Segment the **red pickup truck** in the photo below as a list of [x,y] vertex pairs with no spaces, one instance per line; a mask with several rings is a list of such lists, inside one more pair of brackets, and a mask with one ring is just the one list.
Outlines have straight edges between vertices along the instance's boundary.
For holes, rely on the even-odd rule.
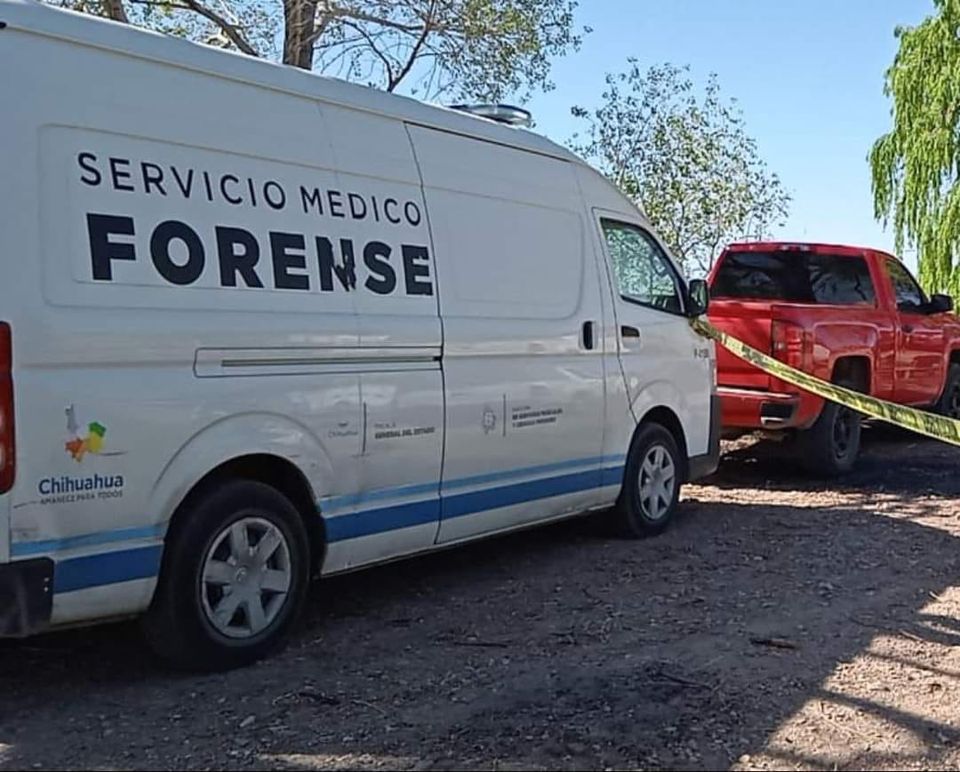
[[[953,314],[952,298],[942,295],[927,297],[905,266],[893,256],[876,250],[835,245],[768,242],[729,245],[721,255],[707,278],[710,289],[709,320],[716,326],[752,346],[816,377],[891,401],[934,410],[960,419],[960,318]],[[718,347],[718,391],[721,398],[724,435],[731,438],[752,431],[775,432],[794,442],[800,462],[815,474],[834,475],[848,471],[855,463],[860,447],[861,415],[803,391],[765,373]]]

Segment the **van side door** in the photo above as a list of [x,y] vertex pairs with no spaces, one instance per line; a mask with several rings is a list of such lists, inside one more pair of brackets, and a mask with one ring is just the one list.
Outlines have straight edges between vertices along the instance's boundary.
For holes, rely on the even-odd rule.
[[421,170],[435,249],[444,337],[443,367],[446,399],[446,429],[439,542],[449,542],[585,509],[597,502],[602,464],[604,400],[600,289],[596,262],[587,249],[588,227],[572,164],[566,161],[425,127],[409,126]]
[[361,406],[359,467],[361,489],[357,498],[326,501],[327,509],[351,511],[349,515],[328,518],[328,565],[335,571],[424,550],[435,543],[440,513],[439,492],[444,426],[443,390],[440,363],[442,339],[434,258],[419,172],[406,128],[401,121],[331,105],[323,105],[325,121],[336,156],[336,183],[323,190],[324,215],[317,218],[325,249],[334,253],[334,272],[328,279],[354,298],[360,342],[343,367],[359,373]]
[[621,365],[635,419],[641,422],[648,410],[662,405],[673,410],[682,427],[688,456],[696,456],[709,452],[711,418],[710,403],[714,373],[710,344],[693,332],[685,315],[685,283],[662,245],[644,224],[618,213],[598,211],[596,220],[606,252]]

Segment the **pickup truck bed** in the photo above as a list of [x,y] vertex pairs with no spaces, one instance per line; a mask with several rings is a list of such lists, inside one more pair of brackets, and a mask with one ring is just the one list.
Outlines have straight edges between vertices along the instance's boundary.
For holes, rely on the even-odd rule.
[[[714,325],[750,345],[823,380],[840,383],[884,399],[941,410],[960,418],[960,321],[952,312],[952,300],[945,296],[927,297],[902,263],[884,252],[847,246],[769,242],[731,245],[721,254],[708,279],[711,295],[709,318]],[[851,469],[859,451],[860,417],[770,376],[722,349],[718,353],[718,388],[722,406],[722,423],[727,437],[755,430],[789,433],[805,466],[818,473],[835,474]]]

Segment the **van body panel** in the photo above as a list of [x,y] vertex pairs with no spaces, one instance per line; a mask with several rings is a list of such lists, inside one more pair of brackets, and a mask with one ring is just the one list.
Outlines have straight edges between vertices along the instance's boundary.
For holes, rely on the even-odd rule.
[[[607,298],[613,311],[606,331],[607,343],[617,354],[622,376],[621,384],[608,383],[608,390],[615,389],[615,396],[608,400],[607,427],[621,426],[625,399],[635,421],[641,421],[653,409],[664,406],[676,416],[683,431],[683,439],[689,457],[715,453],[711,436],[712,395],[714,388],[715,346],[694,333],[684,315],[629,302],[620,296],[605,241],[602,223],[606,221],[626,224],[640,229],[658,244],[664,259],[671,260],[668,252],[653,232],[649,222],[593,170],[581,166],[578,180],[588,202],[601,201],[605,206],[592,208],[593,226],[601,251],[606,254]],[[673,265],[681,295],[685,294],[685,284],[679,270]],[[640,334],[636,338],[623,335],[625,328],[633,328]],[[612,442],[627,442],[622,447],[629,447],[629,439],[620,434]]]
[[[444,326],[444,371],[447,405],[447,441],[441,497],[440,542],[453,541],[596,503],[599,497],[603,456],[604,379],[602,342],[587,350],[581,333],[585,322],[601,327],[600,277],[592,254],[573,164],[417,126],[409,128],[422,175],[441,287],[440,308]],[[488,477],[474,486],[468,482],[479,468],[511,480],[488,490]],[[564,473],[533,471],[563,465]],[[547,260],[529,259],[536,254],[548,256]]]
[[[600,210],[646,227],[644,217],[608,183],[564,149],[529,132],[444,109],[22,0],[0,0],[0,70],[18,77],[0,79],[0,100],[18,107],[3,114],[4,153],[0,158],[0,321],[12,326],[17,476],[12,491],[0,495],[0,636],[141,613],[151,604],[172,532],[190,492],[230,463],[267,457],[296,472],[299,511],[324,539],[320,572],[332,574],[612,504],[617,499],[635,426],[647,409],[666,407],[677,414],[690,455],[704,452],[708,427],[703,365],[684,362],[693,339],[684,319],[652,310],[624,311],[597,218]],[[644,331],[646,347],[628,352],[619,333],[627,314]],[[8,588],[23,589],[30,603],[10,607]]]

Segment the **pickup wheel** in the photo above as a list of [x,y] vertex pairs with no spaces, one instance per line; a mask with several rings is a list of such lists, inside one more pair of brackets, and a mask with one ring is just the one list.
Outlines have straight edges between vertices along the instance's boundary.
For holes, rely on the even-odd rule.
[[960,419],[960,365],[956,364],[951,364],[948,370],[945,388],[936,406],[936,412],[945,416],[956,419]]
[[[819,417],[812,427],[798,434],[798,449],[802,465],[810,472],[819,476],[832,477],[847,473],[852,469],[859,455],[861,435],[862,419],[858,412],[829,400],[824,406]],[[851,389],[856,389],[856,384],[841,380],[838,385]]]

